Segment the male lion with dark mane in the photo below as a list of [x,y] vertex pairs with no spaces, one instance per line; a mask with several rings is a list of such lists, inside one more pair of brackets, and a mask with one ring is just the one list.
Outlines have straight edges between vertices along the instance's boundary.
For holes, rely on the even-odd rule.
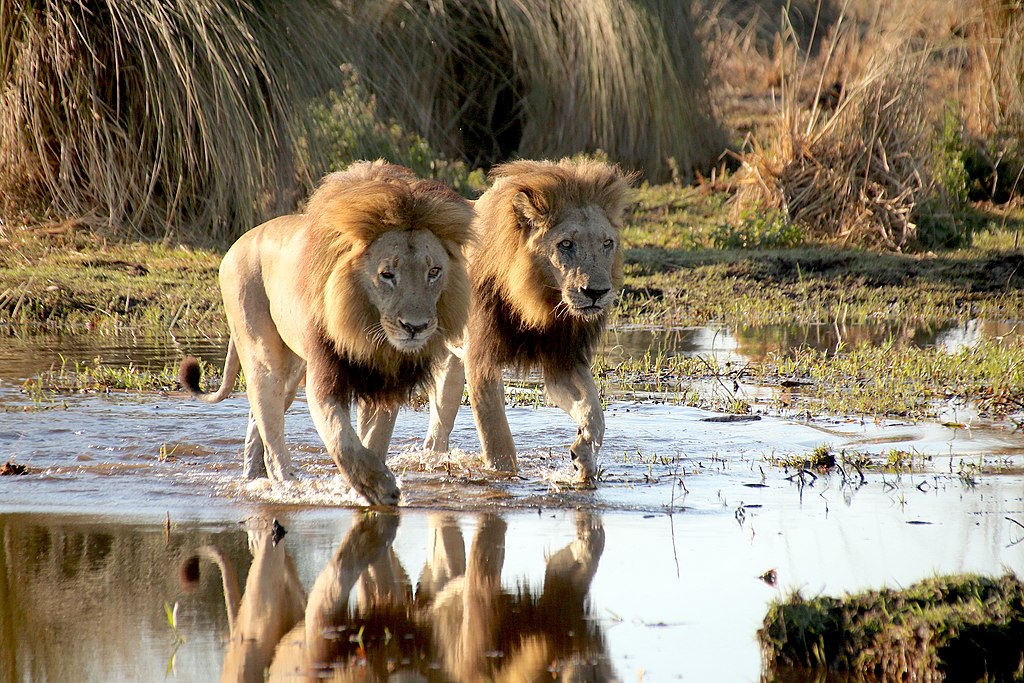
[[425,448],[442,452],[448,449],[449,437],[466,380],[485,462],[496,470],[517,471],[515,446],[505,413],[502,370],[508,366],[523,371],[538,368],[543,372],[547,397],[574,419],[579,427],[570,451],[578,482],[591,483],[597,474],[597,456],[605,430],[603,412],[591,369],[594,352],[607,325],[607,315],[622,283],[621,226],[631,179],[617,167],[594,160],[520,161],[497,166],[492,172],[493,185],[476,203],[475,240],[469,251],[472,301],[462,360],[453,352],[439,372],[431,392],[431,420]]
[[[304,377],[308,405],[317,430],[333,460],[355,490],[373,504],[396,504],[401,493],[385,459],[399,406],[429,380],[448,343],[465,325],[470,293],[463,252],[471,233],[472,205],[439,182],[420,179],[404,168],[379,161],[354,163],[346,171],[327,175],[309,200],[306,213],[275,218],[245,233],[225,254],[219,273],[230,336],[221,387],[214,393],[201,392],[199,362],[190,357],[181,362],[180,381],[187,390],[207,403],[219,402],[230,394],[240,369],[245,375],[251,414],[244,449],[244,475],[249,478],[264,476],[279,481],[293,477],[290,456],[284,441],[284,415]],[[351,424],[350,404],[358,402],[358,434]]]

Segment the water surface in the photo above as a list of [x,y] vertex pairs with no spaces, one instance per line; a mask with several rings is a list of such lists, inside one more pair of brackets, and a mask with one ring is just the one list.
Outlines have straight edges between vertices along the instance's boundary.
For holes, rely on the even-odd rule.
[[[939,573],[1024,574],[1024,435],[1007,429],[960,429],[933,423],[831,419],[800,421],[767,416],[721,423],[715,413],[664,403],[614,400],[608,405],[602,481],[596,490],[573,489],[567,451],[576,430],[556,408],[511,407],[508,413],[520,452],[520,477],[502,477],[483,470],[469,408],[461,409],[447,457],[421,450],[426,411],[402,410],[388,460],[402,481],[403,503],[397,514],[367,515],[324,453],[301,395],[287,415],[287,433],[300,478],[286,486],[240,480],[240,455],[248,405],[241,394],[211,407],[177,393],[77,395],[37,404],[19,391],[18,375],[39,370],[3,370],[13,355],[43,365],[50,350],[0,346],[0,455],[32,469],[30,475],[0,477],[0,679],[15,681],[208,681],[236,663],[222,575],[235,571],[244,611],[292,614],[272,639],[285,644],[280,666],[302,654],[325,666],[354,667],[375,681],[390,670],[414,672],[426,680],[454,680],[542,668],[548,675],[584,671],[597,680],[760,680],[761,663],[756,634],[770,602],[798,589],[809,595],[902,586]],[[893,448],[914,456],[912,469],[810,475],[770,464],[778,458],[806,453],[820,444],[884,459]],[[55,352],[118,358],[139,365],[159,352],[146,348],[54,347]],[[260,566],[280,572],[275,591],[246,585]],[[274,518],[288,530],[279,545],[269,540]],[[164,611],[178,604],[176,629]],[[771,569],[777,578],[773,586],[760,578]]]

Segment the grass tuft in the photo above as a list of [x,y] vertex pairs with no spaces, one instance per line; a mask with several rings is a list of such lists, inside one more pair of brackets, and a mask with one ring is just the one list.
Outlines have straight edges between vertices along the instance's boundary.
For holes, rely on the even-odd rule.
[[1018,680],[1024,663],[1024,584],[1011,575],[996,579],[970,575],[926,579],[901,591],[891,590],[870,591],[840,599],[821,597],[807,599],[797,594],[785,601],[773,603],[758,634],[768,672],[791,667],[853,672],[859,675],[876,676],[881,680],[972,681]]
[[[765,207],[779,211],[814,239],[900,250],[912,247],[954,246],[970,241],[969,225],[963,220],[965,194],[950,190],[951,161],[937,152],[950,152],[935,140],[953,136],[950,128],[943,129],[926,100],[930,51],[907,41],[898,31],[876,31],[877,37],[871,45],[860,44],[860,34],[838,21],[828,50],[816,61],[795,46],[780,55],[780,111],[772,131],[761,140],[754,138],[742,158],[736,211],[750,211],[752,207]],[[837,59],[845,59],[840,80],[833,80]],[[862,60],[848,59],[851,54],[866,55]],[[791,29],[784,36],[793,42]]]

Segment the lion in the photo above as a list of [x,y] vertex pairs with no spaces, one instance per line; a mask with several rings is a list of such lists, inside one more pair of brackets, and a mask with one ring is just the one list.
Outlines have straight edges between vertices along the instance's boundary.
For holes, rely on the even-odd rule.
[[279,642],[292,628],[304,618],[307,596],[298,575],[294,561],[285,548],[284,538],[286,531],[276,519],[271,520],[258,516],[245,521],[249,548],[253,558],[248,570],[243,591],[239,586],[238,574],[229,557],[219,547],[208,545],[200,548],[185,560],[179,570],[179,579],[183,588],[189,592],[199,586],[201,559],[213,562],[220,570],[229,630],[221,674],[221,681],[265,681],[264,674],[272,661]]
[[605,421],[591,367],[595,349],[607,327],[607,316],[623,280],[622,223],[632,179],[616,166],[593,160],[566,160],[554,161],[518,161],[498,166],[491,172],[492,187],[476,201],[475,240],[468,250],[472,299],[463,349],[454,349],[440,366],[430,391],[431,417],[424,448],[439,452],[448,451],[449,437],[466,382],[485,461],[494,470],[516,472],[516,450],[505,412],[502,369],[542,370],[546,395],[576,421],[578,428],[570,453],[577,482],[591,485],[597,476],[597,456],[605,432]]
[[[432,378],[435,366],[466,324],[471,291],[462,250],[471,238],[472,204],[439,182],[420,179],[405,168],[379,161],[354,163],[344,171],[327,175],[309,199],[306,213],[275,218],[245,233],[226,253],[218,271],[230,334],[221,387],[216,392],[201,392],[199,363],[189,356],[181,363],[180,380],[185,389],[208,404],[218,402],[230,395],[239,371],[244,372],[251,413],[244,448],[243,476],[281,481],[294,477],[284,438],[284,416],[303,378],[308,406],[317,430],[339,470],[370,504],[396,505],[401,491],[384,461],[399,407]],[[358,403],[358,433],[351,424],[350,406]]]
[[246,526],[252,559],[242,591],[230,557],[215,546],[202,546],[178,569],[182,586],[191,591],[201,586],[201,560],[211,560],[220,571],[229,628],[220,679],[224,681],[356,681],[377,680],[534,681],[552,677],[552,664],[558,665],[558,680],[617,680],[609,659],[604,631],[591,612],[587,599],[605,547],[605,534],[600,515],[578,511],[574,541],[546,557],[543,585],[518,582],[514,591],[502,586],[507,523],[494,513],[481,514],[468,552],[458,516],[446,512],[429,515],[425,565],[415,590],[394,546],[401,519],[399,514],[385,511],[354,515],[352,525],[321,570],[307,594],[299,578],[282,525],[263,516],[248,520]]

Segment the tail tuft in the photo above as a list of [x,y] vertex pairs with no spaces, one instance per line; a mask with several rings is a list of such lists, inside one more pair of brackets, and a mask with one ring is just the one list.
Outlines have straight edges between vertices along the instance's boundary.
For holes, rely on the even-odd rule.
[[179,382],[185,390],[195,395],[204,393],[200,387],[201,375],[201,368],[197,359],[192,356],[188,356],[182,360],[179,370]]
[[178,576],[179,584],[184,591],[188,592],[192,592],[199,586],[200,578],[200,559],[198,555],[193,555],[184,560],[179,567],[178,572]]

